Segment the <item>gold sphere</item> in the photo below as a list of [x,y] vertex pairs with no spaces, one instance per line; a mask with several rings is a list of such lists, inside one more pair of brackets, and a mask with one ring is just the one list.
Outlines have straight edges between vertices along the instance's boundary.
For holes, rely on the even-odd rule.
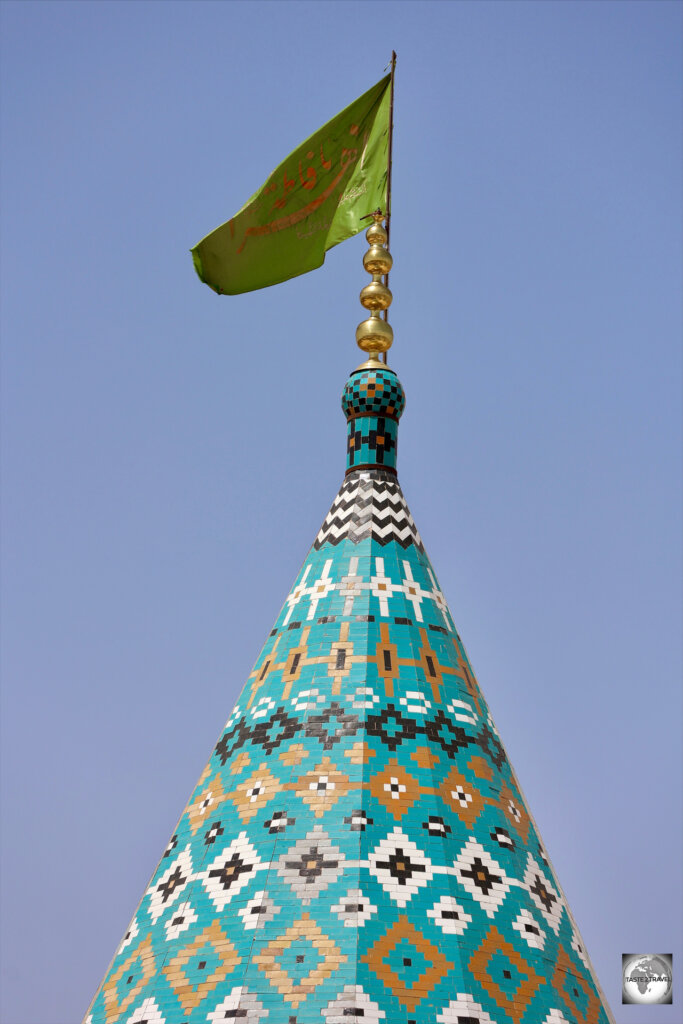
[[393,342],[393,328],[376,314],[359,324],[356,330],[356,340],[359,347],[364,351],[370,353],[385,352],[390,348]]
[[391,290],[379,281],[373,281],[363,288],[360,293],[360,301],[364,308],[371,310],[386,310],[390,305],[393,298]]
[[366,271],[371,274],[387,275],[393,266],[393,261],[390,253],[380,245],[373,245],[365,254],[363,258],[363,264]]
[[365,235],[367,242],[371,245],[379,245],[384,246],[389,238],[386,230],[380,222],[374,222],[367,230]]

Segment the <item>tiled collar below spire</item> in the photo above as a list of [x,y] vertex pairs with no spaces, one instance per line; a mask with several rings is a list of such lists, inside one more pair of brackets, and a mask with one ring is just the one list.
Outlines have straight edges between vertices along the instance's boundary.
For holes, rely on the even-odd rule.
[[423,548],[420,536],[395,475],[383,469],[348,471],[344,481],[323,523],[314,543],[315,550],[319,549],[326,543],[336,545],[347,538],[355,544],[367,538],[371,538],[383,546],[394,540],[404,549],[413,543],[421,552]]
[[351,375],[345,386],[342,396],[342,408],[346,416],[348,425],[347,450],[347,473],[360,469],[382,468],[392,475],[396,473],[398,421],[405,407],[405,397],[402,386],[395,373],[387,367],[379,369],[360,368]]

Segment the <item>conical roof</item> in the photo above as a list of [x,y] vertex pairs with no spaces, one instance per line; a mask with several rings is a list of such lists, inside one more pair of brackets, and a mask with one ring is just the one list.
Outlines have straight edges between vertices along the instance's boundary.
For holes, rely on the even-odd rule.
[[86,1024],[203,1024],[239,1020],[251,1024],[500,1024],[601,1024],[612,1019],[468,659],[396,476],[396,432],[406,399],[394,372],[376,362],[351,374],[341,398],[348,425],[347,473],[86,1016]]

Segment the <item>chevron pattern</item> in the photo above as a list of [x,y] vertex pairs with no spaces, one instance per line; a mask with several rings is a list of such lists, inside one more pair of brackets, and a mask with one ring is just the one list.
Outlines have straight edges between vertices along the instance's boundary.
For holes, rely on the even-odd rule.
[[346,538],[355,544],[367,538],[373,539],[383,546],[394,540],[404,549],[412,545],[423,551],[423,544],[396,477],[392,474],[380,469],[354,471],[346,477],[323,523],[314,543],[315,550],[319,550],[324,543],[336,545]]

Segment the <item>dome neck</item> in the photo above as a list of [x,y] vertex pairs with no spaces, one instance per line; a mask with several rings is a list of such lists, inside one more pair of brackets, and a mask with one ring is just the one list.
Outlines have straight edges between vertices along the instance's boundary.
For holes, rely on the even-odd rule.
[[359,470],[382,469],[396,475],[398,422],[405,406],[405,396],[401,385],[395,373],[386,366],[379,369],[360,368],[349,376],[342,395],[342,407],[347,420],[347,457],[346,474]]

